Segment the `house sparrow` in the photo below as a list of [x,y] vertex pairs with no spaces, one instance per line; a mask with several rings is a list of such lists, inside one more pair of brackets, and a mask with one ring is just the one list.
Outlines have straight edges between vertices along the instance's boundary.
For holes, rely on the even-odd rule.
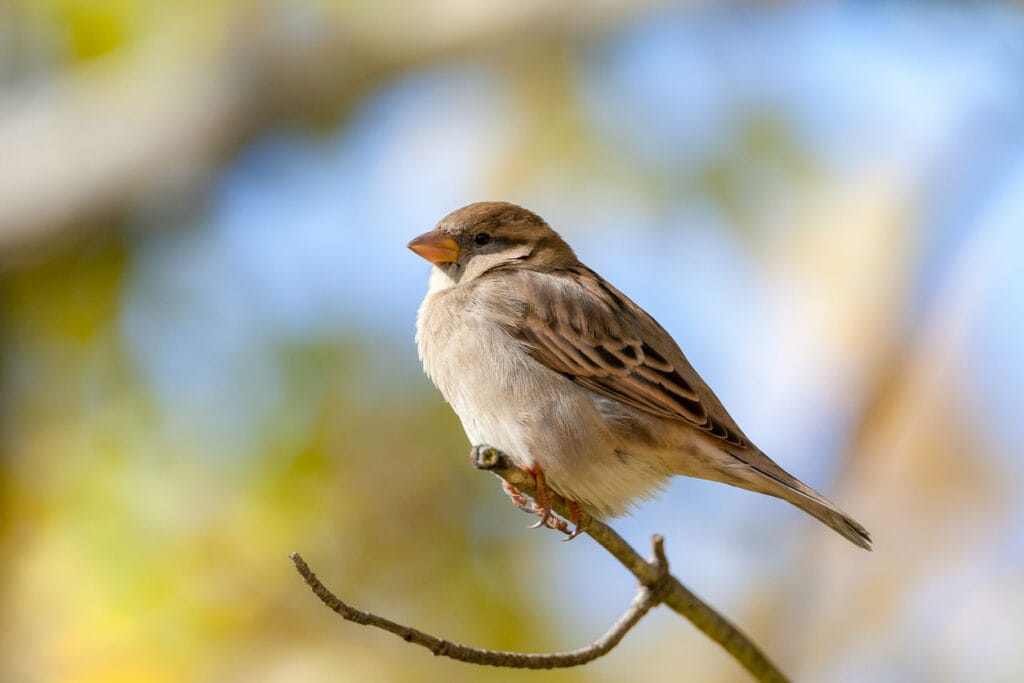
[[812,515],[861,548],[871,549],[867,530],[832,503],[782,469],[747,438],[668,333],[652,317],[578,259],[570,246],[541,217],[519,206],[501,202],[480,202],[463,207],[443,218],[434,229],[410,241],[409,248],[432,263],[428,292],[418,312],[416,340],[425,371],[458,415],[472,445],[487,444],[508,454],[521,468],[534,474],[538,485],[536,508],[543,524],[551,521],[548,486],[570,502],[578,532],[585,513],[599,518],[624,514],[637,500],[651,497],[675,474],[718,481],[784,499]]

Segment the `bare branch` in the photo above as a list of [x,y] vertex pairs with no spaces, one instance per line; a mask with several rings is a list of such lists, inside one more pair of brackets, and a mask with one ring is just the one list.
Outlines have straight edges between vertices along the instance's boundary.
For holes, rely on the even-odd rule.
[[[428,649],[434,654],[473,664],[513,668],[544,669],[572,667],[588,663],[612,650],[622,639],[653,607],[663,603],[686,618],[722,647],[758,680],[786,683],[787,679],[747,636],[697,597],[670,574],[662,535],[652,536],[652,558],[645,560],[611,528],[591,518],[583,529],[623,564],[639,581],[637,592],[629,608],[605,635],[587,647],[560,653],[522,653],[476,648],[448,641],[351,606],[341,600],[320,581],[297,552],[290,555],[298,572],[322,602],[346,620],[382,629]],[[537,493],[534,476],[517,468],[506,455],[492,448],[477,446],[470,457],[475,468],[493,472],[520,491],[532,496]],[[552,491],[552,508],[565,517],[572,515],[567,502]]]
[[[373,626],[400,636],[406,641],[427,648],[435,655],[444,656],[467,663],[513,668],[540,669],[566,668],[585,664],[604,655],[616,646],[630,629],[636,625],[648,611],[662,601],[659,593],[641,585],[628,609],[606,634],[589,646],[566,652],[552,653],[522,653],[476,648],[448,641],[351,606],[345,603],[324,586],[298,553],[292,553],[290,557],[299,573],[322,602],[345,619],[363,625]],[[661,543],[660,537],[655,537],[655,545]]]

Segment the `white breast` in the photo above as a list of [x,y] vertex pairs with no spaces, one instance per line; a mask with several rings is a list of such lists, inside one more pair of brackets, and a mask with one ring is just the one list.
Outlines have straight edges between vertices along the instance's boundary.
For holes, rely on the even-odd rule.
[[532,465],[529,433],[524,427],[543,392],[536,383],[537,365],[520,344],[501,327],[501,321],[508,319],[509,310],[499,310],[466,288],[442,288],[432,286],[420,308],[417,320],[417,345],[425,371],[458,415],[472,444],[486,444],[502,450],[524,465]]

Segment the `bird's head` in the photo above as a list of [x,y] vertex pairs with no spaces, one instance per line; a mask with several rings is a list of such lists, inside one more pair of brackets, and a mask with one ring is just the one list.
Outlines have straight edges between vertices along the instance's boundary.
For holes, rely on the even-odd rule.
[[576,262],[576,256],[567,243],[541,217],[526,209],[506,202],[478,202],[463,207],[442,218],[433,230],[413,239],[408,245],[411,250],[432,263],[456,283],[468,282],[497,268],[522,268],[545,271],[568,266]]

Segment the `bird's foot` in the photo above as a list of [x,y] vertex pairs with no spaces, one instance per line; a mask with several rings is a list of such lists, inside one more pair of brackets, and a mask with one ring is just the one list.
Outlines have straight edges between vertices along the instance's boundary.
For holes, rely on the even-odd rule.
[[[566,535],[565,541],[571,540],[581,534],[586,528],[586,524],[589,518],[575,501],[565,499],[570,511],[570,520],[573,525],[573,530],[569,531],[569,523],[555,515],[552,510],[550,490],[547,485],[543,470],[538,465],[531,468],[521,468],[534,477],[537,489],[537,497],[532,507],[528,508],[519,505],[517,500],[513,497],[513,501],[521,509],[537,514],[540,518],[531,528],[545,527],[559,531]],[[519,494],[519,500],[524,500],[521,494],[513,487],[508,487]]]
[[507,495],[513,504],[520,510],[531,514],[535,514],[535,508],[531,502],[524,496],[520,490],[505,480],[503,479],[501,483],[503,492]]
[[563,541],[571,541],[585,531],[590,519],[589,515],[584,513],[577,502],[569,500],[567,503],[571,513],[570,520],[575,528],[567,536]]
[[530,468],[522,468],[528,473],[534,476],[536,484],[537,496],[534,502],[534,512],[541,518],[529,528],[539,528],[545,526],[551,527],[550,521],[561,521],[554,517],[551,505],[550,492],[547,486],[543,469],[538,466]]
[[[547,484],[545,474],[539,466],[530,467],[517,465],[519,469],[528,474],[534,479],[536,490],[535,500],[531,502],[520,490],[506,480],[502,479],[502,489],[516,507],[522,511],[536,515],[540,518],[531,528],[545,527],[561,532],[568,537],[562,540],[571,540],[585,531],[590,518],[575,501],[564,499],[570,511],[569,519],[574,528],[570,532],[569,523],[555,515],[552,508],[551,492]],[[500,451],[484,445],[475,445],[471,452],[471,458],[477,469],[491,469],[503,455]]]
[[539,468],[528,468],[522,467],[521,469],[533,476],[538,485],[537,502],[532,502],[517,488],[506,481],[502,480],[502,489],[516,507],[522,511],[539,516],[540,520],[530,528],[546,527],[570,535],[568,524],[553,514],[551,507],[550,494],[545,482],[544,476]]

